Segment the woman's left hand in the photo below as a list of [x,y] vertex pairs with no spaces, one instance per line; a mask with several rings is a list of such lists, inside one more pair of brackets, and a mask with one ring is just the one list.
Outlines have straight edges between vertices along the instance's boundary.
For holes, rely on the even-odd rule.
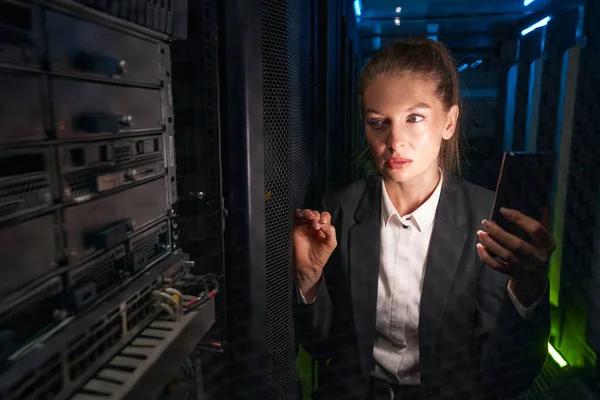
[[503,216],[510,222],[518,226],[531,237],[531,242],[529,243],[507,232],[495,223],[487,220],[482,221],[485,231],[479,231],[478,236],[481,243],[477,244],[478,255],[483,262],[495,270],[510,276],[511,280],[519,284],[539,282],[546,279],[548,262],[557,245],[553,237],[541,223],[513,209],[501,209]]

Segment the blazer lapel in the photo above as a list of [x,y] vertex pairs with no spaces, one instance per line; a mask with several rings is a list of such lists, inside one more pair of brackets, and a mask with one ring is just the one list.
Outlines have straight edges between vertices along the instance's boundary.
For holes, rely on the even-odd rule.
[[349,260],[350,266],[349,270],[352,305],[359,351],[362,365],[368,375],[370,366],[366,361],[371,359],[376,320],[376,309],[379,267],[380,249],[381,188],[379,180],[372,180],[367,183],[368,186],[355,214],[356,225],[349,229]]
[[469,229],[466,206],[466,200],[460,188],[453,185],[450,180],[450,187],[444,186],[441,193],[430,243],[421,298],[419,327],[422,352],[427,353],[436,342],[439,336],[443,314],[458,265],[462,255]]

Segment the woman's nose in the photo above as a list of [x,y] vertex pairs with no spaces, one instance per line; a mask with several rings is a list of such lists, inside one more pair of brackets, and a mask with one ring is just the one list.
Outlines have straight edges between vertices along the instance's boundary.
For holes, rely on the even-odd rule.
[[386,145],[387,143],[388,148],[393,149],[397,149],[402,147],[406,144],[407,140],[407,133],[402,129],[396,126],[391,126],[390,130],[388,135]]

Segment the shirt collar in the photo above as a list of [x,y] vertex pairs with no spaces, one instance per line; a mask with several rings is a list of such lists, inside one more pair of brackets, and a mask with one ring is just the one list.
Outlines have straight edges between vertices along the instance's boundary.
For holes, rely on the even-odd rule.
[[419,231],[423,228],[432,224],[434,220],[441,193],[441,190],[443,182],[443,174],[440,174],[440,179],[436,188],[430,197],[417,209],[413,213],[404,216],[400,216],[393,204],[386,189],[384,181],[382,184],[382,215],[384,226],[387,226],[391,218],[396,215],[402,221],[412,221]]

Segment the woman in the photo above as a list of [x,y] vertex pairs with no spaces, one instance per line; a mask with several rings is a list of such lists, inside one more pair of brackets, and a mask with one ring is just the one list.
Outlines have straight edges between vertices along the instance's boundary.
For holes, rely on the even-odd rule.
[[299,297],[296,313],[297,339],[315,357],[329,362],[319,381],[320,399],[472,399],[512,398],[527,389],[545,362],[549,329],[546,264],[556,244],[542,224],[514,210],[503,210],[505,217],[531,235],[529,244],[509,234],[487,219],[493,204],[493,193],[451,175],[459,166],[459,80],[450,54],[440,43],[425,39],[415,39],[394,45],[378,54],[365,66],[360,78],[360,94],[368,147],[379,172],[377,177],[360,181],[324,198],[324,211],[296,210],[294,240],[296,281]]

